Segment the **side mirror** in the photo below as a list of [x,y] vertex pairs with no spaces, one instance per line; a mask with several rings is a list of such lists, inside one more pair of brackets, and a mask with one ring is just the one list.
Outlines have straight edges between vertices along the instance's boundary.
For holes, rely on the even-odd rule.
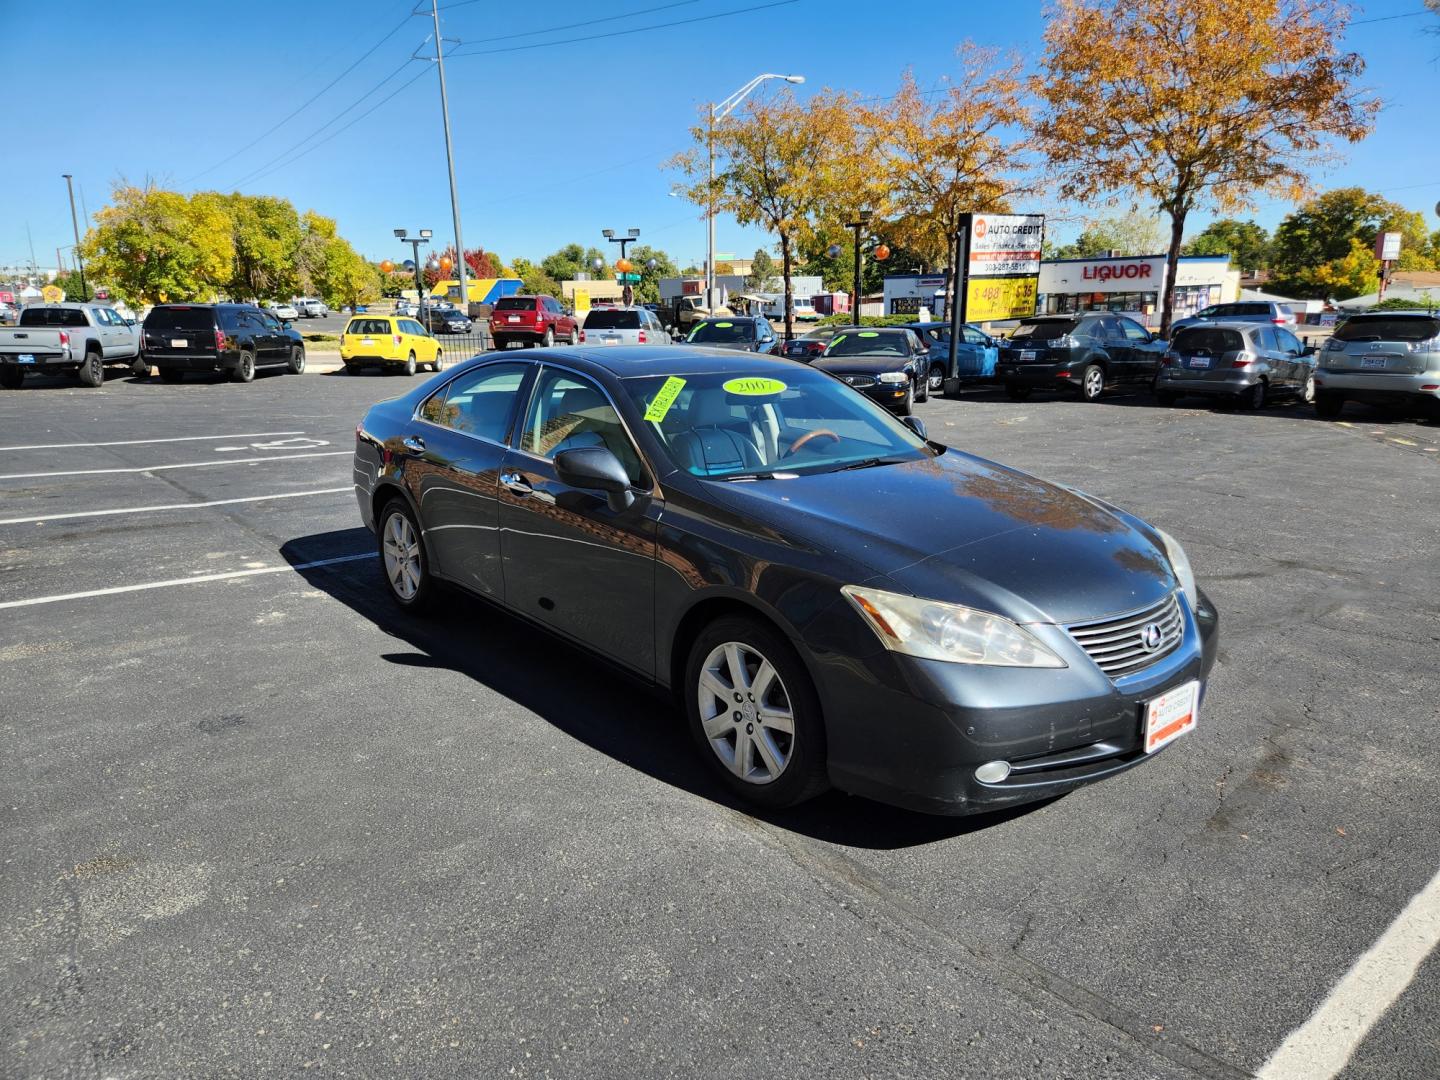
[[282,321],[281,325],[283,329],[290,329],[292,325],[290,321]]
[[926,426],[921,418],[912,415],[901,418],[901,422],[920,438],[924,440],[928,441]]
[[1315,355],[1318,351],[1317,347],[1312,343],[1305,345],[1301,355],[1306,356]]
[[610,510],[618,513],[632,505],[634,500],[627,472],[611,450],[604,447],[585,447],[559,452],[554,459],[557,478],[568,486],[605,493]]
[[132,327],[137,324],[135,319],[131,318],[125,320],[125,324]]

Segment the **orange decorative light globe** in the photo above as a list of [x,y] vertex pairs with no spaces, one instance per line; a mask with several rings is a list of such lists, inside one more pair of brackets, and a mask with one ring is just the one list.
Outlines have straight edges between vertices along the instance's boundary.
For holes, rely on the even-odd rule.
[[394,263],[387,259],[381,261],[380,266],[381,271],[388,274],[394,270]]
[[627,258],[623,258],[616,261],[615,266],[617,270],[623,273],[631,272],[633,268],[632,262]]
[[442,271],[449,272],[452,268],[454,264],[452,259],[447,255],[441,257],[440,262],[440,267]]
[[889,247],[884,244],[880,244],[875,249],[872,256],[878,261],[884,261],[888,259],[891,253]]

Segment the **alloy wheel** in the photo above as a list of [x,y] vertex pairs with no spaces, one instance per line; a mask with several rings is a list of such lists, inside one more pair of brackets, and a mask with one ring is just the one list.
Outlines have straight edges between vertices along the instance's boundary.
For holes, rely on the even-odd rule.
[[385,526],[383,545],[383,559],[387,579],[397,596],[406,601],[414,599],[419,590],[421,582],[421,567],[419,543],[411,523],[403,513],[396,512],[390,515]]
[[717,645],[707,656],[699,674],[697,692],[701,722],[709,745],[729,772],[747,783],[763,785],[776,781],[784,772],[794,754],[796,733],[791,699],[775,666],[753,646],[733,641]]
[[928,390],[932,393],[938,393],[942,391],[944,382],[945,368],[939,364],[931,365],[928,375]]
[[1302,399],[1305,403],[1309,404],[1314,402],[1316,390],[1315,383],[1315,379],[1313,374],[1308,374],[1302,390]]
[[1088,399],[1093,400],[1098,398],[1104,390],[1104,371],[1097,366],[1091,366],[1084,374],[1083,388],[1084,396]]

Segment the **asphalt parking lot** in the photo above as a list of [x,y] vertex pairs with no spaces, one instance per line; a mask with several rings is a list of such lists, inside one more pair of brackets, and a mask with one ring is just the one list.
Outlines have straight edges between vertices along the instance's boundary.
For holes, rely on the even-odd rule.
[[[411,386],[396,378],[262,375],[252,384],[139,382],[115,373],[99,392],[40,378],[0,397],[0,734],[4,747],[0,1075],[19,1077],[248,1077],[318,1071],[353,1076],[1241,1077],[1255,1073],[1440,871],[1436,554],[1440,528],[1440,428],[1352,406],[1339,426],[1292,407],[1256,413],[1157,407],[1142,394],[1092,404],[1041,396],[1017,405],[992,392],[919,406],[932,438],[1089,490],[1175,533],[1221,612],[1222,653],[1196,731],[1145,766],[1045,805],[976,819],[925,818],[833,793],[794,811],[761,817],[735,807],[703,771],[668,703],[480,602],[456,597],[433,623],[398,615],[383,593],[349,485],[354,426],[367,405]],[[1359,997],[1386,1007],[1341,1074],[1349,1080],[1440,1076],[1440,957],[1405,950],[1413,980],[1385,953]],[[1301,1058],[1269,1078],[1331,1075]]]

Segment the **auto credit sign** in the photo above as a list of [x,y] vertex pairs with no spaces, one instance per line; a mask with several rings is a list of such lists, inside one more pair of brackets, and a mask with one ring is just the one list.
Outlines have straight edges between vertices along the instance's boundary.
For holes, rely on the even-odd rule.
[[969,242],[968,267],[970,277],[999,277],[1017,275],[1039,276],[1044,226],[1044,215],[1011,215],[975,214],[972,218]]

